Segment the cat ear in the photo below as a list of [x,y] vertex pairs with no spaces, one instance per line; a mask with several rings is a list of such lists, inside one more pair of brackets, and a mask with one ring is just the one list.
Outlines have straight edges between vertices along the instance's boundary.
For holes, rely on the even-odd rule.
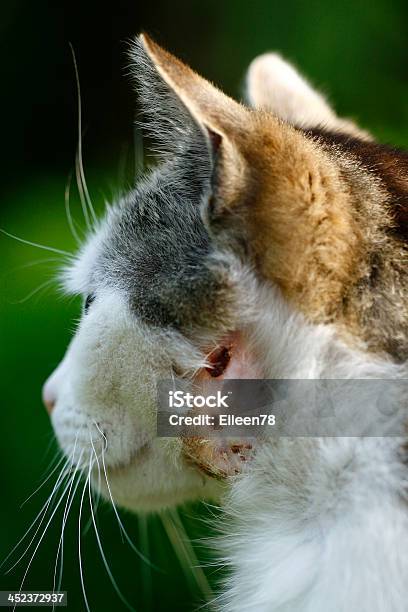
[[332,123],[336,119],[335,114],[321,94],[312,88],[310,84],[299,73],[295,68],[276,53],[266,53],[254,59],[250,65],[247,73],[246,84],[247,98],[251,106],[270,111],[283,120],[295,125],[307,128],[311,128],[327,122]]
[[[226,95],[152,40],[145,34],[141,34],[132,47],[133,73],[137,81],[137,87],[146,120],[144,126],[164,153],[192,153],[195,157],[197,170],[206,171],[205,166],[210,161],[210,176],[213,198],[207,199],[211,207],[215,200],[220,207],[222,201],[229,201],[242,187],[241,180],[245,172],[245,164],[239,152],[239,134],[245,138],[245,131],[251,111]],[[208,156],[204,160],[203,148]]]
[[248,69],[246,80],[246,98],[252,107],[269,111],[282,120],[295,126],[306,129],[321,128],[348,133],[355,137],[366,139],[371,139],[370,135],[365,131],[361,129],[351,120],[338,117],[323,95],[315,89],[311,85],[290,63],[286,61],[277,53],[266,53],[254,59]]
[[222,138],[227,138],[237,127],[246,111],[242,106],[224,94],[218,89],[156,43],[147,34],[141,34],[134,45],[131,53],[134,64],[134,73],[137,80],[144,110],[150,118],[149,123],[156,120],[157,124],[148,126],[157,134],[157,129],[164,129],[167,134],[183,136],[187,130],[191,130],[192,121],[200,129],[212,147],[219,148]]

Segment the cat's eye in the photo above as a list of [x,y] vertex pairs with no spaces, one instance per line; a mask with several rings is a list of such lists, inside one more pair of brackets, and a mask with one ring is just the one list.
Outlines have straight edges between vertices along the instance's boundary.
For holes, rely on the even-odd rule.
[[84,312],[85,314],[88,312],[89,308],[93,301],[94,301],[95,297],[93,294],[88,294],[88,295],[85,300],[84,307]]

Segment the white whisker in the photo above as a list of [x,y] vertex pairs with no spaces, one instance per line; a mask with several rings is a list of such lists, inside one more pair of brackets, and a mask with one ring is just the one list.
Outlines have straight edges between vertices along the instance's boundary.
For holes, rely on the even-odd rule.
[[78,189],[81,205],[85,221],[86,227],[89,230],[91,230],[91,225],[83,187],[81,180],[81,175],[79,167],[78,153],[75,160],[75,167],[77,187]]
[[[46,448],[44,453],[43,460],[41,461],[46,461],[48,455],[50,451],[54,446],[55,449],[55,443],[56,441],[53,433],[50,430],[46,436],[49,440],[49,441]],[[55,453],[53,458],[51,459],[50,466],[57,461],[59,456],[65,457],[64,456],[60,451],[59,448]]]
[[62,455],[58,461],[58,462],[51,471],[36,489],[21,503],[20,508],[21,508],[40,490],[48,481],[51,477],[65,460],[65,457]]
[[[93,452],[97,464],[98,470],[98,489],[100,492],[101,478],[101,473],[99,460],[94,445],[92,437],[91,431],[89,431],[91,444]],[[85,534],[86,533],[92,524],[92,516],[90,516],[89,520],[84,529]],[[95,505],[94,511],[96,511],[96,507]]]
[[22,589],[29,570],[37,552],[40,545],[46,533],[48,528],[58,509],[61,504],[70,485],[70,481],[65,488],[48,521],[39,540],[36,545],[33,553],[28,564],[24,574],[20,586],[19,591],[20,593]]
[[92,421],[99,432],[105,443],[103,451],[104,450],[106,451],[108,444],[107,438],[105,434],[100,428],[97,422],[96,421]]
[[[46,516],[49,507],[51,503],[55,498],[55,494],[58,490],[70,472],[72,468],[75,452],[77,439],[76,437],[74,448],[71,455],[70,464],[68,469],[65,468],[68,463],[68,459],[65,463],[50,495],[45,505],[45,508],[41,519],[33,536],[25,550],[16,563],[5,573],[9,573],[19,562],[23,558],[30,548]],[[31,563],[46,531],[65,493],[66,489],[65,489],[51,516],[50,520],[46,526],[30,561],[23,579],[23,583]],[[39,516],[41,515],[42,509],[34,521],[32,525],[13,550],[14,550],[29,532]],[[57,463],[59,467],[61,462]],[[20,591],[22,586],[21,584]]]
[[22,304],[26,302],[31,298],[40,292],[44,289],[48,287],[50,287],[55,283],[55,279],[48,279],[42,283],[37,287],[30,292],[23,298],[12,303],[15,304]]
[[[64,535],[66,523],[80,482],[82,477],[82,472],[75,472],[72,477],[70,487],[68,493],[63,515],[60,538],[58,546],[54,570],[53,585],[53,592],[55,592],[57,569],[59,556],[60,558],[60,570],[59,574],[57,591],[59,591],[62,583],[64,548]],[[71,493],[76,474],[78,476],[77,481]]]
[[[59,586],[62,580],[63,558],[63,539],[66,521],[78,486],[81,478],[81,472],[79,471],[78,479],[70,501],[71,490],[75,479],[76,472],[73,473],[70,483],[63,515],[62,521],[61,534],[58,546],[56,558],[54,571],[53,586],[53,593],[55,590],[56,575],[57,565],[60,551],[61,549],[61,563],[59,581]],[[78,435],[77,433],[75,440],[74,446],[71,454],[70,467],[72,468],[75,456],[76,447],[77,445]],[[79,467],[83,455],[83,451],[82,450],[77,463]]]
[[47,263],[60,263],[60,259],[55,257],[52,257],[48,258],[43,258],[31,261],[13,268],[7,272],[7,275],[14,272],[28,268]]
[[30,547],[44,520],[48,509],[53,499],[56,492],[60,487],[66,476],[69,472],[64,465],[60,473],[51,493],[46,501],[32,522],[30,526],[5,558],[0,565],[2,567],[18,547],[25,539],[35,526],[35,525],[42,515],[42,517],[38,526],[28,546],[25,550],[23,554],[14,565],[4,573],[9,573],[22,558]]
[[[96,538],[104,566],[107,573],[114,589],[118,596],[128,609],[134,612],[134,609],[121,592],[115,580],[106,558],[102,545],[99,533],[97,528],[93,506],[92,502],[90,478],[88,480],[88,490],[90,510],[94,529]],[[91,441],[96,460],[98,461],[96,453],[92,439],[92,435],[90,434]]]
[[81,240],[76,230],[73,220],[70,207],[70,193],[71,179],[72,177],[70,173],[67,181],[64,200],[65,206],[65,210],[68,223],[71,233],[79,246],[81,244]]
[[70,44],[74,67],[76,80],[77,90],[78,125],[78,143],[76,161],[76,170],[77,184],[86,223],[88,230],[91,226],[88,212],[88,207],[94,223],[96,223],[97,219],[88,190],[83,167],[82,150],[82,109],[79,73],[74,50],[72,45]]
[[116,507],[108,480],[104,454],[107,447],[107,440],[105,435],[100,428],[96,422],[94,421],[96,427],[105,441],[105,448],[102,449],[102,460],[103,470],[108,491],[111,503],[122,534],[125,538],[132,549],[142,560],[150,565],[159,571],[162,571],[158,567],[154,565],[151,561],[140,552],[131,539],[127,533],[124,527],[119,515]]
[[[94,508],[95,515],[99,504],[100,499],[101,485],[101,468],[99,460],[93,441],[91,432],[89,432],[90,434],[90,438],[93,451],[97,465],[98,471],[98,490],[97,488],[98,495]],[[106,437],[105,438],[105,445],[107,444]]]
[[88,473],[83,489],[80,502],[78,524],[78,554],[80,574],[81,585],[84,601],[86,608],[87,612],[90,612],[88,601],[85,588],[83,570],[81,550],[81,522],[83,506],[84,498],[86,490],[90,476],[93,464],[92,457],[90,457],[89,464]]
[[19,237],[4,230],[0,228],[0,232],[7,236],[16,240],[24,244],[52,252],[62,255],[71,259],[73,255],[66,251],[61,250],[53,247],[51,247],[30,241]]

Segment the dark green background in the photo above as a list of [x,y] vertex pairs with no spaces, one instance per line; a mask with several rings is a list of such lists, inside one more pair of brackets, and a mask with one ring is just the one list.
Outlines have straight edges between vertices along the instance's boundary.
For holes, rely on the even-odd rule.
[[[68,41],[75,47],[80,72],[84,113],[84,157],[92,198],[99,209],[132,179],[134,164],[134,97],[126,70],[126,41],[143,28],[230,93],[239,97],[245,68],[256,54],[275,48],[299,66],[315,84],[327,92],[341,114],[355,117],[383,141],[402,146],[408,145],[407,6],[406,0],[345,0],[341,2],[304,1],[232,0],[128,2],[117,0],[107,7],[98,2],[51,2],[22,0],[11,2],[2,2],[0,26],[1,103],[1,174],[0,227],[23,238],[67,250],[75,248],[64,213],[64,189],[74,161],[77,135],[76,90]],[[37,262],[54,256],[0,235],[1,287],[1,452],[0,557],[4,557],[29,525],[49,492],[46,486],[20,510],[20,505],[40,481],[41,475],[55,453],[50,426],[40,400],[41,385],[64,352],[80,309],[80,301],[65,300],[53,285],[29,297],[30,293],[55,274],[57,262]],[[99,518],[104,547],[120,586],[137,610],[192,610],[197,597],[189,585],[157,517],[148,520],[150,556],[162,571],[149,570],[121,540],[112,512],[106,506]],[[107,580],[91,528],[83,538],[85,582],[92,611],[125,610]],[[73,509],[67,529],[63,588],[69,592],[69,610],[84,610],[77,561],[77,508]],[[61,515],[48,533],[29,572],[26,588],[51,589]],[[10,575],[1,575],[0,589],[17,589],[29,559],[28,555]],[[188,531],[195,537],[207,534],[193,507],[184,511]],[[128,515],[123,518],[133,538],[140,541],[138,520]],[[71,201],[78,224],[82,224],[75,189]]]

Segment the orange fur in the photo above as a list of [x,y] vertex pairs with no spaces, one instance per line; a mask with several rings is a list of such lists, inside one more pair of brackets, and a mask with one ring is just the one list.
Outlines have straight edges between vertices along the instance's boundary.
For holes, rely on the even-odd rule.
[[[238,104],[144,35],[143,44],[162,77],[176,93],[204,131],[209,128],[220,134],[222,139],[217,166],[214,197],[214,226],[231,232],[240,231],[244,235],[257,270],[264,279],[280,286],[285,296],[313,322],[335,323],[343,337],[371,351],[386,352],[399,360],[408,354],[408,309],[407,250],[400,238],[392,235],[394,216],[391,207],[393,196],[386,183],[395,185],[408,196],[408,163],[403,166],[396,164],[392,153],[378,153],[388,174],[387,181],[364,166],[353,153],[317,138],[280,120],[265,110],[253,110]],[[373,274],[373,262],[376,257],[375,267],[382,272],[374,288],[370,284]],[[362,147],[377,147],[368,138],[359,141]],[[403,220],[405,212],[400,208],[397,212]],[[348,135],[356,133],[348,128],[344,130]],[[382,300],[380,305],[374,304],[374,300]],[[338,119],[340,129],[343,120]]]

